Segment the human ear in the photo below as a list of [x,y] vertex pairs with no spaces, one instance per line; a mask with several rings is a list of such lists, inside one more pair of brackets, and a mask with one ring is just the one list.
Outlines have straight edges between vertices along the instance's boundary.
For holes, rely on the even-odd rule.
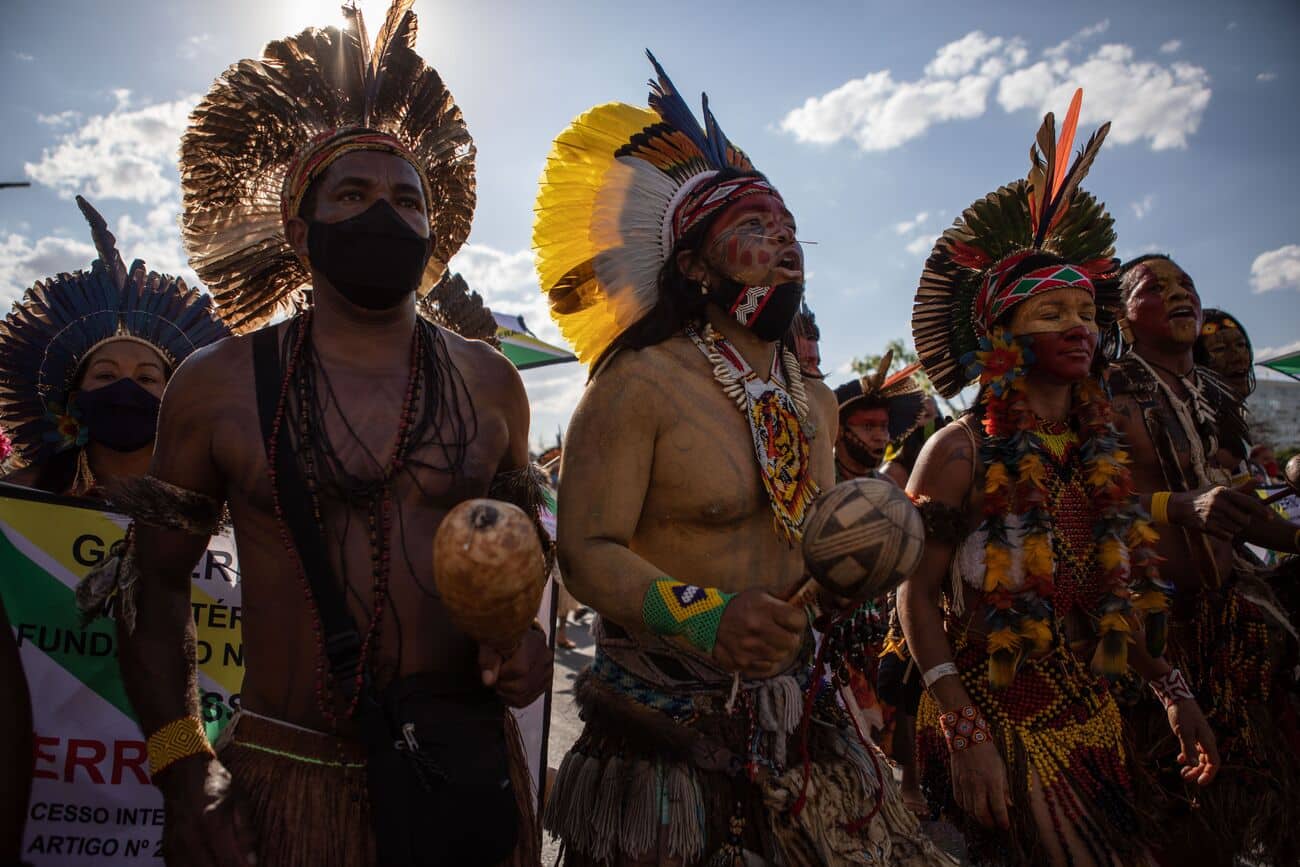
[[291,247],[301,260],[306,261],[308,257],[307,237],[308,233],[308,226],[305,220],[299,216],[294,216],[285,222],[286,239]]

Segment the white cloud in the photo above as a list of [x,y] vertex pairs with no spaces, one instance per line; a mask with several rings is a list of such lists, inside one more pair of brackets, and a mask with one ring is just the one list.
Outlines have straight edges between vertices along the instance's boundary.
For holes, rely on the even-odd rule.
[[923,256],[931,251],[937,238],[937,234],[933,236],[927,235],[919,235],[914,238],[905,246],[905,250],[910,254],[914,256]]
[[1181,40],[1173,39],[1162,44],[1159,49],[1160,52],[1166,54],[1172,54],[1178,52],[1182,45]]
[[788,113],[781,122],[781,129],[794,135],[801,142],[828,144],[849,138],[865,151],[881,151],[896,148],[920,136],[934,123],[979,117],[985,112],[988,96],[998,78],[1027,59],[1027,53],[1021,40],[987,36],[977,30],[940,48],[918,80],[896,82],[890,70],[878,71],[848,82],[819,97],[811,97],[800,107]]
[[1256,359],[1268,359],[1300,351],[1300,339],[1291,343],[1281,346],[1271,346],[1260,348],[1254,351]]
[[902,235],[909,234],[927,220],[929,216],[929,212],[921,211],[912,219],[903,221],[896,224],[895,227],[897,234]]
[[205,33],[188,37],[177,47],[177,55],[181,58],[187,60],[196,60],[199,56],[204,46],[210,42],[211,36]]
[[166,199],[150,209],[143,222],[138,222],[129,214],[125,214],[113,225],[119,251],[127,264],[136,259],[143,259],[149,270],[181,277],[191,286],[202,286],[197,276],[190,268],[180,240],[179,218],[180,210],[179,199]]
[[80,121],[83,115],[79,112],[74,110],[68,110],[52,114],[37,114],[37,121],[44,125],[56,127],[61,127],[68,126],[76,122]]
[[1255,294],[1274,290],[1288,288],[1300,289],[1300,244],[1288,244],[1280,248],[1262,253],[1256,257],[1251,266],[1251,276],[1250,281]]
[[1139,201],[1130,203],[1130,206],[1138,220],[1144,219],[1151,211],[1154,205],[1155,197],[1151,194],[1147,194]]
[[60,273],[88,268],[96,253],[91,243],[62,237],[50,236],[31,241],[23,235],[9,234],[0,239],[0,310],[4,311],[38,280],[42,280]]
[[1226,29],[1230,31],[1236,29],[1238,25],[1238,21],[1232,20],[1226,25]]
[[781,120],[780,128],[804,143],[829,144],[848,139],[867,152],[890,150],[919,137],[935,124],[983,116],[995,84],[998,103],[1007,113],[1029,108],[1039,113],[1064,111],[1076,87],[1082,86],[1087,94],[1080,120],[1083,125],[1113,120],[1111,139],[1119,144],[1144,141],[1154,150],[1186,147],[1190,136],[1196,132],[1212,93],[1206,69],[1178,59],[1165,63],[1137,59],[1131,46],[1105,43],[1087,52],[1083,43],[1109,30],[1107,19],[1042,52],[1043,59],[1027,66],[1028,50],[1022,40],[974,32],[941,47],[916,80],[897,80],[890,69],[874,71],[818,96],[811,97]]
[[1255,79],[1260,82],[1271,82],[1277,78],[1277,73],[1270,71],[1258,73]]
[[21,62],[33,62],[35,59],[34,55],[24,52],[14,51],[12,53],[13,57]]
[[25,164],[26,173],[33,180],[53,188],[67,199],[75,193],[85,194],[91,201],[113,198],[156,204],[174,195],[177,188],[175,154],[190,111],[199,99],[195,96],[134,108],[130,101],[130,90],[119,89],[112,92],[117,105],[112,112],[88,118],[76,128],[60,136],[56,145],[44,150],[38,162]]
[[1079,123],[1086,126],[1112,120],[1111,141],[1124,144],[1145,140],[1153,151],[1187,147],[1188,138],[1197,131],[1211,96],[1210,77],[1204,68],[1179,60],[1166,66],[1156,62],[1135,60],[1132,47],[1109,43],[1101,46],[1079,64],[1061,58],[1042,61],[1006,75],[999,83],[998,102],[1007,112],[1030,108],[1039,113],[1060,112],[1067,106],[1076,88],[1082,87],[1086,94]]
[[1060,43],[1042,51],[1043,57],[1054,58],[1063,57],[1081,47],[1081,43],[1085,42],[1108,31],[1110,26],[1109,19],[1103,19],[1095,24],[1084,28]]
[[[546,299],[538,285],[532,252],[526,249],[512,252],[499,250],[487,245],[469,243],[449,263],[452,270],[461,273],[470,288],[479,292],[487,305],[497,312],[521,315],[529,328],[541,339],[562,347],[567,346],[550,316]],[[571,414],[582,394],[586,380],[586,369],[575,362],[522,372],[532,414],[530,439],[535,443],[551,443],[556,431],[566,428]]]

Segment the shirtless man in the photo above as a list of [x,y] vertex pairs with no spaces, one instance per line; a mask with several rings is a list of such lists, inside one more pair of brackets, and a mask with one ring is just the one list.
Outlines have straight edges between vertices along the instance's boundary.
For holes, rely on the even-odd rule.
[[[527,466],[528,403],[517,373],[501,354],[416,317],[416,289],[429,284],[429,259],[464,240],[445,216],[468,194],[457,163],[421,150],[418,140],[347,126],[303,143],[288,171],[282,222],[256,249],[285,249],[280,268],[307,267],[312,306],[289,321],[209,347],[180,368],[165,394],[151,474],[159,491],[183,490],[229,508],[242,570],[245,673],[238,714],[213,752],[196,729],[194,629],[190,614],[190,571],[207,541],[201,533],[137,524],[135,545],[139,576],[137,628],[122,636],[121,663],[128,693],[149,738],[150,762],[167,807],[164,846],[169,863],[192,865],[423,865],[445,857],[462,864],[497,863],[510,854],[532,862],[538,843],[529,824],[526,767],[522,786],[502,704],[524,707],[551,682],[550,656],[540,629],[531,631],[507,660],[457,630],[434,588],[431,540],[448,510],[463,500],[487,495],[495,479]],[[221,79],[198,109],[181,151],[191,260],[207,282],[223,281],[232,310],[273,309],[274,287],[252,276],[232,288],[226,268],[246,275],[231,258],[204,258],[219,230],[202,219],[216,185],[188,182],[211,142],[207,106],[251,103],[252,74],[238,82]],[[292,536],[285,506],[295,496],[309,503],[323,539],[325,581],[341,585],[356,632],[351,677],[340,677],[337,646],[323,647],[324,612],[308,588],[309,551]],[[428,71],[399,34],[387,67],[401,94],[429,93]],[[259,132],[250,120],[240,171],[273,170],[291,142],[255,143]],[[281,375],[268,381],[281,436],[265,443],[264,376],[278,359]],[[448,136],[468,138],[444,90],[433,94]],[[292,449],[294,457],[268,468],[271,450]],[[306,490],[285,482],[286,466],[296,467]],[[509,760],[513,795],[495,768]],[[480,762],[482,779],[457,769],[467,761]],[[432,765],[443,782],[409,776]],[[293,50],[315,51],[314,38]],[[434,188],[449,200],[430,200]]]
[[[1177,587],[1169,642],[1171,661],[1181,669],[1215,729],[1228,768],[1213,789],[1198,794],[1197,819],[1185,812],[1175,815],[1171,839],[1177,851],[1194,853],[1212,863],[1228,863],[1236,855],[1262,850],[1271,863],[1294,863],[1297,823],[1288,781],[1300,780],[1294,751],[1281,741],[1273,725],[1294,653],[1292,634],[1271,592],[1234,550],[1241,540],[1288,553],[1297,551],[1297,528],[1282,520],[1252,493],[1253,481],[1237,482],[1215,457],[1221,446],[1240,441],[1245,431],[1238,397],[1215,373],[1193,363],[1193,348],[1203,323],[1200,296],[1191,277],[1169,258],[1157,254],[1126,264],[1121,287],[1122,331],[1133,347],[1110,371],[1116,424],[1130,448],[1135,489],[1157,525],[1161,571]],[[1155,726],[1147,726],[1144,746],[1161,759],[1168,748]],[[1176,777],[1168,788],[1180,791]]]
[[[596,658],[575,689],[587,727],[559,771],[544,823],[565,842],[568,867],[592,865],[747,863],[835,864],[865,853],[884,864],[942,863],[904,809],[882,761],[857,742],[834,703],[819,702],[808,753],[817,792],[805,798],[797,738],[810,645],[808,614],[784,599],[802,582],[803,566],[798,545],[805,512],[817,490],[832,485],[836,402],[823,383],[804,380],[792,351],[780,346],[803,295],[803,261],[793,218],[776,190],[724,141],[710,116],[708,139],[657,64],[650,113],[624,105],[600,106],[561,134],[542,181],[535,235],[542,281],[562,330],[575,335],[575,351],[597,368],[569,426],[564,450],[558,539],[561,564],[573,594],[600,614]],[[582,159],[657,174],[662,136],[691,144],[695,173],[660,178],[654,187],[676,186],[662,206],[624,199],[626,208],[652,207],[669,225],[618,248],[551,248],[571,230],[574,212],[559,208],[569,157],[583,149]],[[611,329],[596,338],[576,330],[568,289],[616,310],[630,299],[619,268],[648,261],[655,266],[637,275],[658,296],[626,330]],[[608,238],[613,227],[632,224],[625,216],[595,211],[591,238]],[[879,793],[885,808],[871,811]]]

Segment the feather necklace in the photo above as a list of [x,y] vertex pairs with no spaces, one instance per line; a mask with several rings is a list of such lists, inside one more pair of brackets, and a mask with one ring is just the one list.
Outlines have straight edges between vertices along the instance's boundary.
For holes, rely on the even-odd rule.
[[715,379],[747,419],[762,481],[774,514],[774,523],[779,536],[792,546],[802,539],[802,527],[809,506],[821,490],[811,475],[810,436],[816,432],[809,419],[808,401],[800,368],[792,353],[783,347],[774,360],[768,381],[763,382],[736,349],[707,323],[702,334],[688,326],[686,333],[712,366]]

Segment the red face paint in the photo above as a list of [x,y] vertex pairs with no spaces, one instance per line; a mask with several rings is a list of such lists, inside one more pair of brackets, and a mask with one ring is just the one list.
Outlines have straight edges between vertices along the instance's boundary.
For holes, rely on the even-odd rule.
[[1098,333],[1084,326],[1077,326],[1062,332],[1041,332],[1033,335],[1031,348],[1034,355],[1034,370],[1063,382],[1076,382],[1089,377],[1098,341]]
[[1138,275],[1125,300],[1125,317],[1131,325],[1135,342],[1173,350],[1184,349],[1194,344],[1201,330],[1201,301],[1191,278],[1176,265],[1168,260],[1152,259],[1137,265]]
[[843,423],[847,431],[864,445],[873,456],[878,458],[882,456],[889,442],[888,411],[882,407],[855,409],[848,414]]
[[711,268],[722,276],[746,286],[776,285],[803,282],[803,265],[802,252],[795,238],[795,223],[779,196],[765,193],[745,196],[726,208],[714,221],[705,237],[702,249]]

